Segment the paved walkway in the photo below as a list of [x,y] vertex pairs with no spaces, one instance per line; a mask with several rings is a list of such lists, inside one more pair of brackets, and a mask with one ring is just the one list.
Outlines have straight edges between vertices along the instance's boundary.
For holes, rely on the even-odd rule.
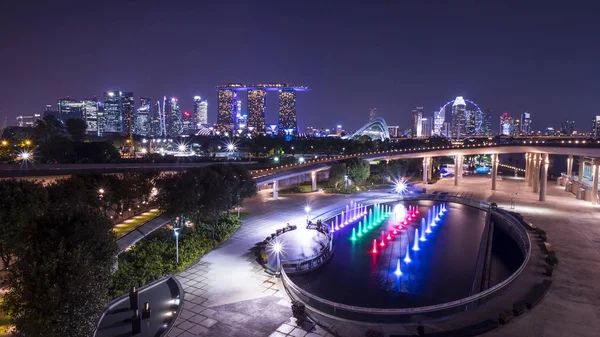
[[547,200],[543,202],[538,201],[538,195],[521,180],[498,180],[498,190],[491,192],[491,180],[486,177],[465,177],[458,187],[453,186],[453,179],[444,179],[435,184],[426,186],[429,192],[440,191],[458,194],[485,201],[498,203],[499,207],[510,208],[510,201],[513,196],[516,202],[516,211],[524,215],[527,220],[546,231],[560,262],[554,273],[554,282],[547,297],[532,311],[512,321],[506,326],[485,335],[488,336],[542,336],[546,337],[559,336],[598,336],[600,329],[600,257],[600,206],[593,206],[588,202],[576,199],[574,195],[568,192],[554,182],[548,182]]
[[[250,212],[250,216],[246,219],[240,229],[230,238],[191,267],[177,276],[185,292],[185,300],[184,309],[169,336],[239,336],[330,336],[323,330],[308,322],[297,321],[292,315],[290,303],[286,295],[279,292],[276,279],[264,272],[262,268],[255,260],[254,246],[286,223],[304,225],[307,217],[303,207],[309,202],[311,206],[311,218],[316,219],[324,213],[341,207],[350,201],[350,197],[341,195],[329,195],[322,193],[301,194],[280,196],[279,200],[271,200],[269,191],[264,191],[244,204],[244,211]],[[380,193],[362,194],[360,198],[370,199],[390,196]]]

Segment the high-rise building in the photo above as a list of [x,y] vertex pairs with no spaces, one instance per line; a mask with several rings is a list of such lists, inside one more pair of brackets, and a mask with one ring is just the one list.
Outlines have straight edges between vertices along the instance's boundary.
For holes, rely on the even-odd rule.
[[530,135],[532,133],[531,126],[531,114],[527,112],[523,112],[521,115],[520,124],[520,131],[521,135],[526,136]]
[[440,110],[434,112],[433,116],[433,127],[432,134],[434,135],[438,135],[438,136],[443,134],[442,129],[443,129],[443,125],[445,121],[445,109],[440,108]]
[[513,127],[514,125],[513,120],[511,116],[509,116],[508,112],[505,112],[500,115],[500,135],[511,136],[513,135]]
[[451,118],[452,128],[451,126],[452,137],[456,139],[460,139],[468,136],[467,127],[466,102],[462,96],[458,96],[455,100],[452,107],[452,120]]
[[487,108],[482,110],[481,115],[481,127],[480,127],[478,135],[487,136],[493,136],[492,123],[492,110]]
[[452,123],[448,121],[445,121],[443,124],[442,130],[442,134],[447,135],[451,135],[452,125]]
[[100,134],[108,132],[123,132],[123,115],[122,92],[116,92],[110,91],[108,92],[104,92],[104,110],[100,125]]
[[203,125],[207,125],[208,123],[208,112],[207,105],[208,105],[206,100],[202,100],[200,96],[195,96],[194,99],[194,116],[196,119],[196,124]]
[[218,106],[217,127],[219,131],[223,132],[232,131],[234,123],[234,117],[236,116],[237,104],[237,93],[234,89],[228,88],[218,88]]
[[433,120],[430,118],[426,118],[424,117],[420,120],[422,120],[422,126],[421,137],[431,137],[432,133],[432,124]]
[[389,126],[388,124],[388,132],[390,136],[390,137],[395,138],[399,136],[399,126]]
[[592,121],[591,137],[594,139],[599,139],[600,137],[600,116],[597,115]]
[[292,88],[279,89],[279,101],[278,122],[279,126],[278,127],[280,133],[296,133],[297,131],[296,101],[296,91]]
[[197,125],[198,124],[194,123],[194,118],[193,114],[188,111],[184,111],[182,114],[182,133],[185,134],[189,134],[194,131],[193,130],[197,129]]
[[37,121],[41,119],[42,118],[41,114],[33,114],[35,115],[24,116],[20,116],[16,117],[17,121],[17,126],[20,127],[35,127]]
[[182,134],[182,122],[180,110],[178,100],[174,97],[167,99],[167,97],[163,97],[163,109],[164,116],[166,123],[166,134],[172,137],[176,137]]
[[248,126],[253,128],[253,132],[258,133],[265,133],[265,116],[267,97],[267,93],[265,89],[259,88],[255,89],[249,89],[247,98],[248,122]]
[[377,110],[376,108],[371,108],[369,111],[369,121],[372,121],[376,118]]
[[57,99],[58,107],[58,119],[65,121],[68,119],[74,118],[83,119],[83,103],[79,101],[71,99],[68,97],[64,99]]
[[99,130],[99,118],[98,114],[99,106],[98,101],[96,97],[89,99],[84,99],[82,102],[83,110],[83,114],[84,120],[86,124],[86,133],[92,135],[100,135]]
[[511,131],[511,136],[516,137],[520,136],[521,134],[521,121],[518,119],[514,120],[513,119],[513,123]]
[[151,116],[152,104],[151,99],[142,97],[140,100],[140,105],[136,112],[134,119],[133,133],[138,135],[147,136],[151,135],[151,128],[152,114]]
[[565,120],[565,121],[561,123],[561,129],[560,131],[561,135],[566,136],[572,136],[575,130],[575,121],[573,120],[574,121]]
[[411,133],[411,137],[414,138],[418,138],[422,137],[422,123],[423,111],[423,107],[415,107],[412,111],[412,118]]
[[166,136],[166,132],[164,126],[165,123],[164,116],[162,113],[160,101],[156,101],[155,103],[150,105],[150,135],[156,137],[162,137]]
[[339,123],[336,127],[336,135],[337,137],[341,137],[342,136],[343,128],[342,130],[342,125],[339,125]]
[[133,134],[134,120],[134,97],[132,92],[119,92],[121,98],[122,106],[122,114],[123,128],[122,132],[129,134]]

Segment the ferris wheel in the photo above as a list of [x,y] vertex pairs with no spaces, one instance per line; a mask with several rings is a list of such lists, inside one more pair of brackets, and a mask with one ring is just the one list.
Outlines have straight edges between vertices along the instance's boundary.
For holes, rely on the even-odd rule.
[[[470,138],[474,136],[482,134],[481,129],[483,122],[483,114],[481,108],[473,101],[460,96],[447,102],[434,114],[434,134],[454,140],[462,140]],[[447,110],[451,110],[449,114]]]

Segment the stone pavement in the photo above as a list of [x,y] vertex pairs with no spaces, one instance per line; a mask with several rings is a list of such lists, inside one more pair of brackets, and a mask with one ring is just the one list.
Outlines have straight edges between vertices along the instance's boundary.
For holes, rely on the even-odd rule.
[[507,325],[485,335],[488,336],[542,336],[546,337],[559,336],[600,336],[600,265],[600,206],[594,206],[588,202],[576,199],[574,195],[565,191],[553,181],[548,181],[547,200],[542,202],[538,201],[538,195],[521,180],[508,179],[498,181],[497,191],[491,191],[491,182],[490,177],[464,177],[458,187],[453,186],[453,179],[444,179],[433,185],[427,185],[428,192],[438,191],[470,197],[489,202],[495,202],[501,207],[510,209],[510,201],[514,196],[516,204],[515,211],[523,214],[526,219],[547,232],[548,240],[553,246],[560,262],[554,272],[554,282],[546,298],[530,312],[512,321]]
[[[340,209],[352,199],[348,196],[317,193],[280,196],[279,200],[272,200],[269,191],[262,191],[255,197],[245,202],[243,210],[249,212],[250,216],[244,220],[243,225],[227,240],[214,250],[207,254],[187,270],[177,275],[185,293],[183,310],[168,336],[174,337],[203,336],[329,336],[325,331],[308,322],[299,321],[292,317],[291,307],[287,294],[281,294],[275,278],[265,273],[255,259],[254,246],[286,223],[304,225],[307,217],[303,206],[308,203],[311,205],[311,218],[315,219],[334,209]],[[352,200],[374,200],[374,198],[391,196],[380,193],[366,193]]]

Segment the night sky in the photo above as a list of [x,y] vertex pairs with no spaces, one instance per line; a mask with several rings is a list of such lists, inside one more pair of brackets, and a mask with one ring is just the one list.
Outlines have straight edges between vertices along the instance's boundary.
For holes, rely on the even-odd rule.
[[[209,122],[216,122],[216,85],[230,83],[289,82],[310,87],[311,91],[298,93],[298,119],[301,130],[308,126],[332,127],[339,122],[349,129],[355,129],[367,120],[369,108],[376,107],[389,124],[408,127],[412,107],[422,104],[428,115],[444,103],[460,94],[494,111],[493,124],[496,131],[500,112],[507,111],[517,117],[523,111],[532,112],[533,130],[555,125],[566,118],[575,119],[577,129],[589,133],[591,118],[600,112],[600,21],[597,16],[600,7],[592,2],[539,1],[526,3],[498,1],[396,1],[248,1],[177,0],[165,1],[32,1],[2,0],[0,6],[0,117],[8,116],[11,125],[17,115],[43,112],[46,103],[55,106],[57,97],[85,98],[97,95],[100,99],[104,90],[134,91],[137,106],[142,95],[156,100],[165,95],[178,97],[183,110],[191,110],[193,95],[209,98]],[[268,97],[267,122],[276,121],[276,95]]]

